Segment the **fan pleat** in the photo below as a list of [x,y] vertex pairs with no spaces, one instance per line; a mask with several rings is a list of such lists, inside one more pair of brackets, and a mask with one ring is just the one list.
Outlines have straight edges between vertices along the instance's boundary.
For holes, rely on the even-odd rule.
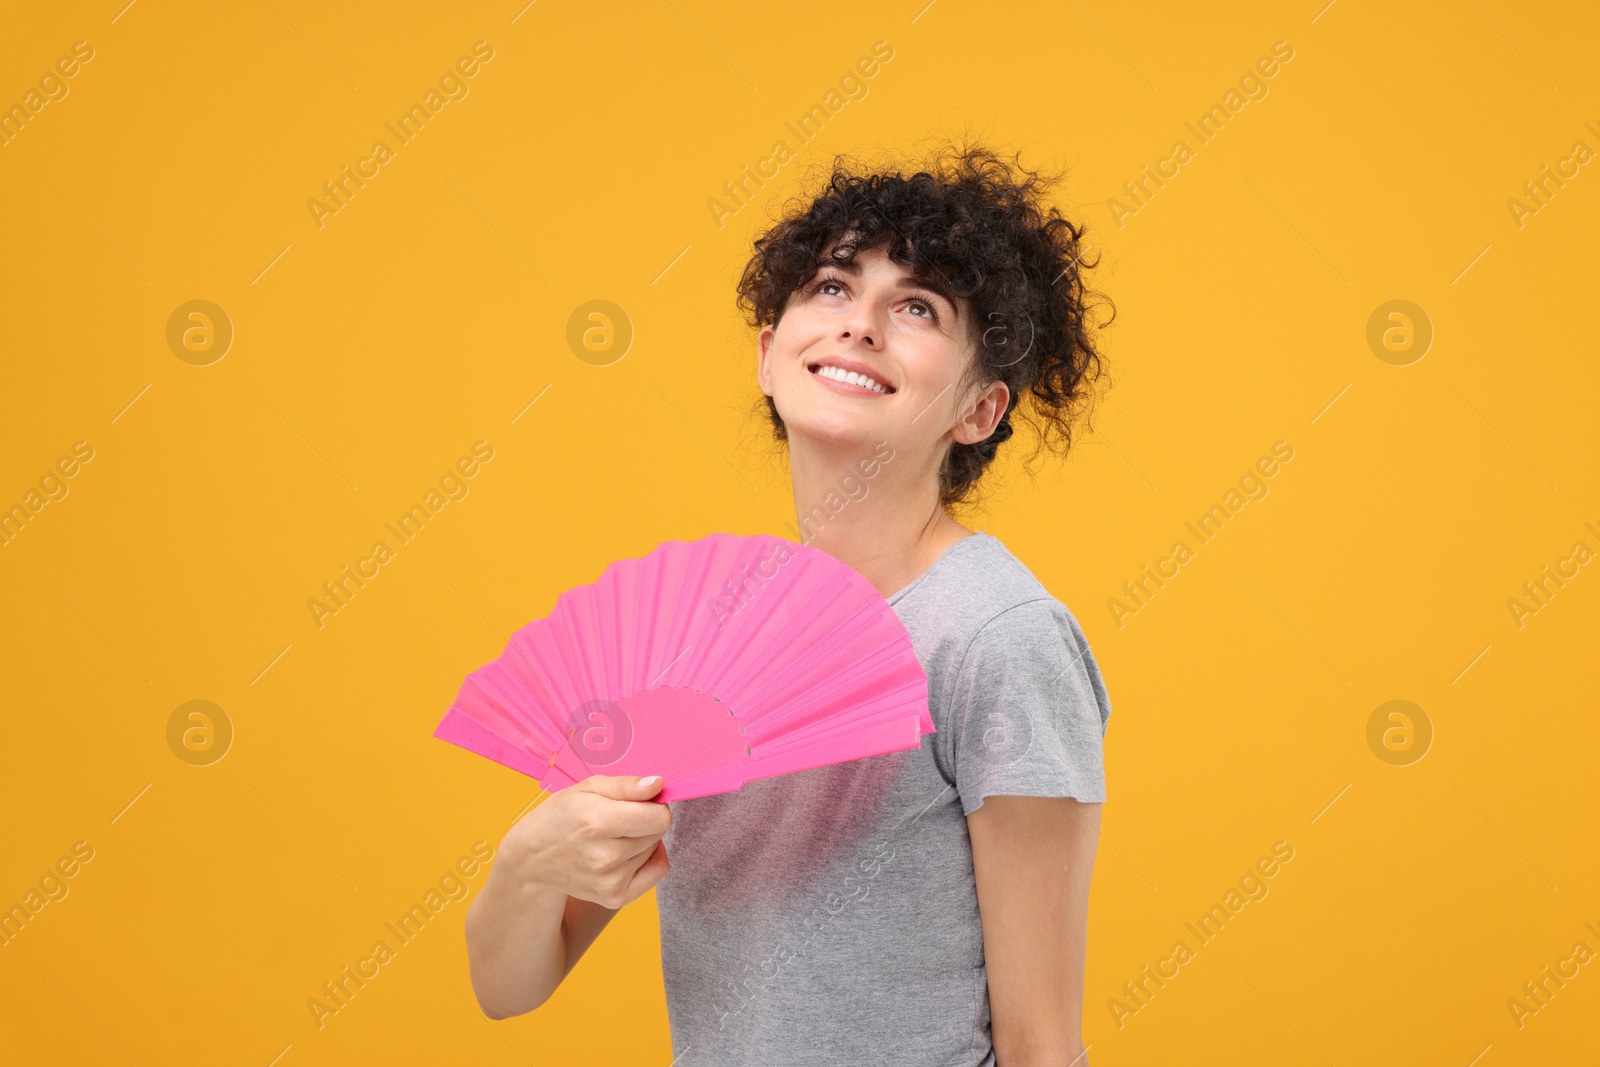
[[635,559],[620,561],[617,581],[608,587],[606,601],[608,608],[607,624],[610,629],[606,636],[615,642],[616,657],[610,665],[619,684],[619,693],[634,692],[631,676],[638,634],[631,620],[624,617],[623,600],[625,593],[637,588],[639,564]]
[[617,674],[618,634],[611,616],[611,601],[615,586],[613,582],[593,587],[592,605],[594,610],[593,633],[597,635],[595,660],[597,665],[596,678],[600,680],[607,699],[614,699],[620,694],[615,690],[620,680]]
[[[732,689],[742,689],[745,675],[770,669],[773,656],[786,647],[807,648],[817,639],[814,628],[827,625],[826,609],[836,595],[831,583],[825,583],[813,589],[800,589],[798,599],[805,598],[782,612],[761,613],[755,610],[762,596],[781,597],[784,590],[763,588],[746,608],[729,623],[727,638],[713,649],[720,661],[706,663],[703,667],[717,676],[732,671],[728,684]],[[773,584],[783,577],[781,569]]]
[[[511,639],[514,643],[526,635],[522,649],[528,659],[553,686],[552,701],[540,707],[540,713],[551,719],[551,726],[566,739],[571,735],[570,715],[586,699],[582,694],[585,683],[581,655],[574,646],[578,638],[577,631],[570,624],[560,627],[526,627]],[[568,619],[578,590],[569,590],[558,597],[552,616]]]
[[[737,544],[714,543],[709,552],[689,553],[676,557],[681,563],[676,569],[674,591],[671,597],[673,623],[665,653],[668,658],[676,657],[661,684],[685,684],[694,685],[692,681],[666,683],[666,678],[688,679],[694,677],[685,665],[697,655],[696,644],[701,640],[696,631],[696,623],[706,598],[705,591],[712,588],[711,584],[727,565],[731,549],[737,551]],[[680,728],[678,744],[685,747],[694,739],[691,728]],[[691,595],[698,590],[701,596]]]
[[821,619],[807,629],[803,637],[787,648],[774,649],[763,661],[767,668],[754,678],[748,673],[729,687],[729,703],[764,710],[751,718],[751,732],[760,736],[780,729],[802,727],[809,721],[808,714],[825,714],[827,709],[814,707],[811,692],[834,683],[847,689],[856,684],[848,672],[861,663],[865,627],[871,626],[871,620],[859,614],[842,619]]
[[[861,634],[852,619],[848,634],[838,636],[836,645],[818,644],[822,651],[814,664],[796,660],[780,673],[775,673],[770,684],[744,698],[759,706],[774,705],[772,713],[757,721],[756,730],[764,736],[770,732],[799,729],[827,714],[826,709],[844,695],[860,689],[861,676],[885,677],[899,658],[891,651],[886,656],[883,650],[859,653]],[[730,694],[730,702],[742,699],[738,694]]]
[[805,731],[790,731],[776,734],[769,740],[753,739],[751,745],[753,758],[767,757],[845,736],[852,730],[880,726],[906,719],[903,709],[906,701],[918,692],[918,682],[910,681],[896,690],[892,690],[882,698],[861,706],[861,710],[848,723],[832,724],[824,721]]

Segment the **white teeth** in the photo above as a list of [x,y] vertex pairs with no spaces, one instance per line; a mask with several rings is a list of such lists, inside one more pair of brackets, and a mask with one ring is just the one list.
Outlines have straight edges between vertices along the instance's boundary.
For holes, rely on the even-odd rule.
[[832,366],[820,366],[813,372],[819,375],[861,386],[878,393],[887,393],[887,389],[875,381],[861,374]]

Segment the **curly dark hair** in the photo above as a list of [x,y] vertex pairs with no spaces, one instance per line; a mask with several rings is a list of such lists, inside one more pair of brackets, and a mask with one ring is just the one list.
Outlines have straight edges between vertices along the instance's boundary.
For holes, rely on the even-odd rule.
[[[991,437],[974,444],[953,443],[940,469],[940,503],[945,509],[970,502],[980,477],[1010,433],[1012,413],[1021,406],[1039,445],[1057,445],[1063,458],[1072,445],[1075,421],[1082,415],[1087,429],[1095,381],[1105,370],[1098,334],[1116,315],[1111,301],[1085,287],[1084,271],[1100,261],[1087,261],[1085,231],[1044,201],[1046,192],[1061,178],[1024,168],[1016,155],[1010,164],[984,145],[956,147],[945,144],[908,178],[896,169],[865,166],[847,156],[837,156],[820,190],[796,196],[780,218],[757,240],[737,287],[737,303],[756,329],[780,321],[790,296],[816,274],[830,245],[834,262],[850,263],[859,252],[887,243],[889,259],[944,282],[951,294],[972,301],[971,336],[975,352],[958,385],[958,391],[1004,379],[1011,394],[1005,414]],[[787,430],[771,396],[764,397],[777,441],[787,441]],[[1107,311],[1100,322],[1094,308]]]

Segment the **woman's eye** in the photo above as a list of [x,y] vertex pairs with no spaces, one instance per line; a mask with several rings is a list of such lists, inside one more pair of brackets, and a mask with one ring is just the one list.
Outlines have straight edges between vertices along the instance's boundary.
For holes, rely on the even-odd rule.
[[[836,279],[824,279],[812,285],[811,290],[814,294],[821,295],[842,295],[845,290],[844,284]],[[914,298],[908,302],[908,307],[915,307],[920,308],[926,313],[917,317],[923,317],[936,322],[939,316],[936,308],[931,302],[918,298]],[[829,290],[837,290],[837,294],[836,293]]]

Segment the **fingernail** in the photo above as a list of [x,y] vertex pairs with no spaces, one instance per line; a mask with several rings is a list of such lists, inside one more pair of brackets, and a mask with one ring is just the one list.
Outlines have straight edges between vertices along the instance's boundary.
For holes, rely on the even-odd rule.
[[650,776],[639,779],[638,786],[643,789],[648,789],[653,788],[660,779],[660,776]]

